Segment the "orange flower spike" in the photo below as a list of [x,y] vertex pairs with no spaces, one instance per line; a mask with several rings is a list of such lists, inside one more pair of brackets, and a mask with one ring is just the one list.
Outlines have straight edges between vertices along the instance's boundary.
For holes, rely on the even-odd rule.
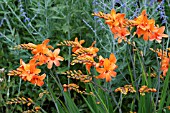
[[65,59],[62,57],[57,55],[60,53],[60,49],[58,48],[59,49],[55,49],[54,52],[50,51],[49,50],[48,57],[49,58],[48,61],[47,65],[48,63],[47,68],[50,69],[51,69],[53,65],[53,62],[56,66],[60,66],[60,62],[58,61],[62,61]]
[[152,32],[154,32],[152,36],[151,36],[149,40],[154,41],[152,40],[156,40],[159,44],[161,42],[162,38],[163,37],[167,38],[169,36],[167,34],[163,34],[164,30],[165,30],[165,26],[163,26],[159,28],[157,27],[155,27],[154,31]]
[[128,93],[128,88],[123,87],[119,87],[115,89],[115,92],[119,92],[125,95]]
[[83,47],[81,45],[86,41],[84,40],[80,40],[80,42],[79,42],[77,37],[76,37],[74,42],[76,43],[76,47],[74,47],[72,48],[72,52],[74,52],[81,47]]
[[68,89],[68,85],[64,84],[63,87],[64,92],[66,92]]
[[163,76],[166,76],[166,72],[167,73],[170,62],[170,58],[164,57],[162,57],[161,65],[161,69],[163,72]]
[[43,44],[38,44],[34,50],[32,50],[32,54],[43,53],[43,54],[47,54],[49,51],[49,49],[47,48],[53,49],[53,47],[49,45],[47,45],[50,40],[48,39],[45,40],[41,43]]
[[86,53],[88,54],[84,54],[77,56],[77,58],[71,62],[75,62],[73,61],[77,60],[81,62],[86,65],[86,69],[90,74],[90,70],[91,66],[95,66],[96,64],[96,63],[93,58],[93,55]]
[[88,52],[93,55],[93,57],[97,55],[97,51],[98,53],[99,49],[95,47],[93,47],[96,43],[96,42],[95,40],[89,48],[86,48],[90,51]]
[[21,65],[18,70],[22,71],[26,71],[30,73],[34,73],[37,74],[41,72],[41,70],[36,68],[35,60],[29,60],[31,61],[27,64],[25,64],[25,63],[21,58],[20,61],[20,65]]
[[99,49],[95,47],[93,47],[96,42],[95,40],[90,47],[86,48],[83,47],[76,50],[74,53],[78,55],[79,54],[85,53],[86,55],[90,55],[91,57],[91,54],[94,58],[96,56],[98,51],[99,51]]
[[166,76],[166,74],[168,70],[170,63],[170,52],[162,51],[161,49],[153,50],[151,47],[150,50],[157,53],[159,58],[161,59],[161,64],[160,62],[161,66],[161,69],[160,67],[161,71],[163,71],[163,76]]
[[31,83],[36,85],[41,86],[44,84],[43,80],[45,79],[46,75],[47,74],[44,74],[40,76],[36,75],[34,75],[30,81]]
[[92,14],[95,16],[101,17],[99,18],[104,18],[105,19],[105,23],[109,25],[111,29],[114,27],[119,27],[117,26],[122,27],[126,24],[126,21],[128,21],[124,19],[125,15],[126,14],[119,14],[121,13],[116,14],[116,12],[113,8],[110,13],[111,14],[105,14],[101,12]]
[[101,18],[105,18],[103,19],[107,20],[111,17],[110,14],[105,14],[101,12],[97,12],[99,13],[92,13],[93,16],[97,16]]
[[18,49],[22,49],[20,48],[24,49],[31,50],[31,51],[36,48],[37,45],[36,45],[32,43],[27,43],[29,44],[21,44],[16,47]]
[[116,12],[113,8],[111,11],[111,16],[114,20],[116,17]]
[[[118,21],[114,22],[116,18],[116,11],[114,9],[112,9],[110,14],[106,14],[106,17],[104,18],[105,19],[105,23],[111,26],[112,26],[113,22],[118,25]],[[107,17],[107,18],[106,18]]]
[[157,50],[153,52],[155,52],[159,55],[157,56],[161,58],[160,59],[167,56],[167,52],[165,51],[160,50],[162,49],[157,49]]

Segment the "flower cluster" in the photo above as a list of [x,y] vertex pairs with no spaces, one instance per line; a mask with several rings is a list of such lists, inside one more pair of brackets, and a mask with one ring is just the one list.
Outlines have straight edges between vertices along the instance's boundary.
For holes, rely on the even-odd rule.
[[82,70],[75,71],[77,70],[72,71],[71,69],[70,71],[66,71],[66,72],[62,74],[67,74],[68,79],[69,78],[72,78],[78,80],[80,80],[82,82],[87,83],[91,81],[92,79],[92,77],[88,75],[84,75],[81,71]]
[[[10,99],[10,100],[5,103],[7,104],[11,104],[9,105],[14,104],[23,104],[28,106],[28,107],[35,104],[33,100],[30,98],[21,97],[17,97],[17,98]],[[34,108],[30,110],[24,111],[24,113],[28,113],[37,112],[42,108],[38,106],[35,106]]]
[[27,104],[27,106],[31,106],[29,105],[34,104],[33,100],[30,98],[20,97],[16,97],[18,98],[14,98],[6,102],[6,104],[18,104],[22,103],[23,104]]
[[77,63],[80,63],[85,64],[86,68],[86,69],[90,74],[91,72],[90,70],[92,66],[96,68],[96,71],[100,73],[100,75],[95,78],[104,79],[105,77],[107,82],[111,81],[111,76],[115,78],[117,73],[114,71],[117,67],[116,62],[116,58],[114,54],[110,54],[110,58],[109,59],[107,58],[104,59],[102,56],[99,56],[98,59],[99,61],[97,62],[93,59],[97,57],[97,53],[99,50],[98,48],[94,47],[93,47],[95,43],[94,41],[91,46],[87,48],[82,46],[81,43],[82,45],[85,41],[84,40],[78,41],[78,38],[75,38],[75,41],[65,41],[57,45],[59,46],[64,45],[73,47],[72,48],[72,53],[73,51],[72,57],[73,55],[73,61],[70,63],[73,65]]
[[21,78],[25,81],[28,81],[32,83],[33,84],[35,84],[39,86],[41,86],[45,83],[43,81],[46,76],[46,74],[44,74],[40,76],[39,77],[39,73],[42,71],[40,69],[36,68],[36,65],[35,60],[29,60],[31,61],[27,64],[24,64],[26,63],[21,60],[23,59],[20,59],[20,67],[19,67],[15,70],[10,71],[10,72],[7,74],[11,76],[14,75],[19,76]]
[[132,85],[126,85],[123,87],[119,87],[115,89],[115,92],[121,92],[121,93],[126,95],[128,92],[135,93],[136,91],[133,87]]
[[148,87],[144,85],[145,86],[142,86],[139,90],[140,93],[143,97],[147,91],[147,93],[152,92],[156,92],[158,91],[154,88],[148,88]]
[[73,83],[71,83],[67,85],[65,84],[63,85],[64,91],[67,91],[69,88],[69,90],[73,90],[77,92],[78,93],[88,95],[93,95],[94,96],[93,92],[88,93],[87,91],[86,93],[86,89],[84,90],[80,90],[78,85]]
[[118,38],[118,43],[121,43],[123,39],[124,40],[126,41],[127,40],[126,36],[130,35],[130,33],[128,29],[127,28],[128,22],[127,24],[128,20],[126,19],[125,18],[125,14],[117,13],[116,15],[116,11],[113,9],[112,9],[110,14],[105,14],[101,12],[92,14],[95,16],[99,16],[97,17],[103,18],[105,19],[105,23],[109,25],[109,27],[114,35],[114,38]]
[[108,23],[109,27],[114,35],[115,38],[119,37],[118,42],[119,43],[121,43],[123,38],[124,41],[128,41],[127,40],[126,36],[130,35],[128,28],[133,29],[131,28],[136,27],[136,32],[133,33],[136,34],[140,37],[143,36],[143,38],[145,41],[149,40],[151,41],[156,40],[159,44],[161,41],[163,36],[164,38],[168,37],[168,35],[164,34],[163,35],[165,28],[164,26],[160,27],[155,25],[155,21],[156,20],[152,19],[149,20],[146,13],[146,10],[143,10],[141,14],[133,20],[131,20],[125,19],[125,14],[115,13],[117,12],[113,9],[112,9],[110,14],[105,14],[101,12],[92,14],[95,16],[101,17],[99,18],[104,18],[107,25]]
[[36,85],[41,86],[44,84],[43,80],[45,79],[46,75],[46,74],[39,76],[39,73],[42,71],[36,67],[45,64],[47,64],[47,68],[50,69],[52,68],[53,64],[55,64],[55,66],[60,66],[60,62],[58,61],[63,61],[64,59],[63,57],[59,56],[60,50],[59,48],[52,51],[52,49],[54,49],[51,45],[47,45],[50,40],[48,39],[45,40],[41,43],[43,44],[40,44],[36,45],[32,43],[24,44],[19,45],[18,48],[21,48],[31,50],[32,54],[34,55],[31,60],[30,60],[28,64],[24,64],[26,63],[21,59],[20,60],[20,67],[19,67],[15,70],[10,71],[8,74],[8,75],[13,76],[11,75],[16,75],[20,77],[25,81],[27,81],[31,82],[31,83]]
[[164,34],[163,33],[165,29],[165,27],[164,26],[160,27],[159,26],[155,26],[155,20],[153,19],[149,20],[146,13],[146,10],[143,10],[140,16],[139,16],[133,20],[131,20],[132,24],[132,26],[136,26],[137,29],[135,33],[139,36],[137,37],[141,37],[141,35],[143,35],[143,39],[146,41],[149,40],[151,41],[156,40],[159,44],[161,41],[163,36],[164,37],[168,37],[168,35]]
[[95,78],[97,78],[104,79],[105,77],[107,82],[111,81],[111,77],[116,77],[117,73],[114,71],[118,66],[115,64],[117,60],[116,59],[115,55],[114,54],[110,54],[110,58],[109,59],[107,58],[103,59],[105,58],[100,57],[99,59],[99,63],[97,63],[96,68],[97,72],[98,72],[101,74]]

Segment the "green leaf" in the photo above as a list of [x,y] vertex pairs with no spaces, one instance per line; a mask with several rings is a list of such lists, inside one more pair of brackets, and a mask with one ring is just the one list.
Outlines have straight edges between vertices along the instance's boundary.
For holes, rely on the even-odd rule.
[[62,27],[62,29],[64,32],[65,33],[69,31],[70,30],[70,26],[66,24],[65,23]]
[[159,107],[158,111],[159,109],[158,113],[162,113],[162,109],[164,108],[164,104],[166,103],[165,98],[166,100],[166,96],[170,95],[167,93],[168,86],[169,88],[169,84],[170,70],[170,66],[169,66],[167,74],[164,82],[163,89],[161,93],[160,100]]
[[67,92],[64,92],[64,97],[67,99],[65,100],[67,105],[69,109],[69,112],[72,113],[80,113],[78,108],[77,107],[74,102],[68,94]]

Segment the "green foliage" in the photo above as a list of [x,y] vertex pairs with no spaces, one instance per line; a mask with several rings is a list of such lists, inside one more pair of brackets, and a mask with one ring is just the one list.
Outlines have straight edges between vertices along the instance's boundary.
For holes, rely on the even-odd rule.
[[[107,25],[105,24],[103,20],[92,16],[91,13],[101,11],[106,13],[110,13],[111,8],[115,8],[117,12],[126,13],[126,18],[133,19],[139,15],[143,9],[146,9],[149,17],[155,19],[156,23],[160,25],[164,25],[166,29],[165,33],[170,35],[169,28],[169,19],[163,23],[164,17],[160,16],[162,10],[157,8],[162,4],[158,2],[154,2],[151,6],[146,0],[139,1],[123,0],[116,3],[116,0],[106,0],[108,1],[100,0],[1,0],[0,4],[0,69],[4,71],[0,71],[0,112],[5,113],[9,113],[14,112],[14,113],[27,111],[32,107],[41,106],[40,112],[47,113],[45,112],[60,113],[78,113],[82,112],[86,113],[90,112],[95,113],[109,113],[116,112],[123,113],[132,111],[136,111],[139,113],[159,113],[168,112],[168,106],[170,106],[169,84],[170,68],[168,71],[165,80],[160,79],[161,72],[160,69],[160,61],[157,56],[158,55],[148,48],[160,48],[164,50],[169,47],[169,39],[164,39],[161,44],[149,41],[147,42],[133,34],[127,37],[135,43],[135,47],[124,42],[118,45],[117,41]],[[109,57],[110,53],[114,53],[116,55],[118,68],[116,69],[117,75],[110,83],[106,83],[105,80],[98,80],[94,79],[91,83],[81,83],[77,80],[72,80],[64,75],[62,73],[68,70],[74,70],[79,69],[91,76],[88,72],[84,71],[86,66],[80,65],[76,65],[74,66],[70,65],[72,59],[71,54],[71,47],[62,47],[61,50],[60,55],[64,57],[65,61],[60,64],[62,66],[48,70],[45,66],[39,67],[42,69],[42,73],[46,73],[47,75],[45,83],[42,87],[38,87],[22,80],[18,77],[11,77],[6,74],[11,70],[16,69],[19,65],[19,59],[23,59],[27,64],[32,56],[30,52],[26,50],[19,50],[15,47],[20,44],[31,43],[38,44],[48,38],[50,39],[50,44],[55,48],[59,48],[55,45],[66,40],[74,40],[75,36],[86,41],[86,42],[83,46],[89,47],[92,42],[96,41],[95,46],[99,48],[98,54],[104,57]],[[95,96],[83,95],[71,91],[65,92],[62,85],[72,83],[70,82],[75,82],[88,92],[93,92]],[[6,102],[11,99],[19,97],[29,97],[35,102],[30,108],[26,105],[20,104],[7,105]],[[115,93],[114,90],[119,87],[122,87],[127,84],[132,84],[136,91],[136,93],[125,95],[121,93]],[[157,93],[147,93],[142,97],[138,91],[142,85],[146,85],[150,88],[157,88]],[[169,2],[165,1],[162,6],[165,11],[165,16],[170,17],[169,8]],[[91,69],[94,76],[98,75],[95,69]],[[153,79],[150,75],[154,72],[157,76]],[[134,28],[131,32],[133,33]]]

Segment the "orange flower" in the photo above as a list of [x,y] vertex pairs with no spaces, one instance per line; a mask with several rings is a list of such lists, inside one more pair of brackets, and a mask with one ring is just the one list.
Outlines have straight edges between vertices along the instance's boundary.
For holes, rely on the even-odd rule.
[[111,11],[111,14],[106,14],[110,17],[107,19],[106,20],[106,24],[108,24],[111,28],[114,27],[118,27],[118,26],[122,27],[125,23],[125,18],[124,20],[125,14],[119,14],[121,13],[116,14],[116,12],[113,8]]
[[25,64],[21,58],[20,61],[21,66],[18,68],[17,69],[17,70],[11,71],[15,73],[14,74],[19,76],[20,77],[25,81],[28,81],[36,85],[41,86],[45,83],[43,81],[46,75],[44,74],[41,76],[37,75],[42,71],[40,69],[36,68],[36,60],[32,59],[33,60],[29,60],[31,61],[27,64]]
[[63,61],[65,59],[62,57],[57,55],[60,53],[60,49],[58,48],[59,49],[55,49],[54,52],[50,51],[48,53],[48,63],[47,68],[50,69],[52,68],[53,64],[53,63],[57,66],[61,65],[60,64],[59,60],[60,61]]
[[82,48],[82,44],[86,41],[84,40],[80,40],[79,42],[77,36],[74,41],[70,41],[66,40],[65,41],[60,43],[61,44],[57,44],[57,46],[65,46],[63,45],[67,46],[71,46],[72,48],[72,52],[74,52],[80,48]]
[[114,70],[118,67],[114,64],[116,63],[116,58],[113,53],[112,55],[111,53],[109,60],[108,58],[104,59],[104,67],[102,68],[96,68],[96,71],[100,73],[100,75],[95,78],[99,78],[102,79],[106,78],[106,82],[112,81],[111,80],[111,75],[112,77],[116,77],[116,75],[117,73],[114,71],[112,70]]
[[17,67],[17,71],[20,71],[22,73],[19,75],[23,80],[27,81],[26,80],[30,81],[31,80],[33,75],[39,74],[41,71],[41,70],[36,68],[35,60],[29,60],[31,61],[27,64],[24,64],[26,63],[22,61],[24,60],[20,59],[20,63],[21,65],[18,69]]
[[128,28],[122,28],[118,27],[114,29],[118,32],[115,32],[114,37],[115,38],[119,37],[118,42],[119,43],[121,43],[123,38],[124,41],[128,41],[127,40],[126,36],[130,35],[130,32],[126,29]]
[[163,33],[165,29],[165,26],[163,26],[159,28],[157,27],[156,26],[153,32],[153,33],[149,39],[150,40],[152,41],[155,40],[159,43],[161,42],[163,36],[164,37],[168,37],[168,35],[164,34]]
[[[33,59],[39,62],[35,63],[38,65],[42,65],[47,63],[48,62],[48,58],[45,54],[41,53],[38,53],[34,55],[32,59]],[[49,51],[48,50],[48,52],[49,52]]]
[[110,54],[109,62],[110,60],[110,62],[115,64],[117,61],[117,60],[114,54],[112,54],[114,53]]
[[110,14],[105,14],[100,12],[97,14],[93,14],[96,16],[98,16],[105,19],[106,20],[106,24],[107,24],[111,27],[109,28],[115,27],[119,27],[117,26],[122,27],[124,27],[126,23],[125,14],[123,14],[117,13],[116,15],[116,11],[113,9],[112,9]]
[[36,64],[41,65],[47,63],[48,59],[46,55],[50,52],[49,48],[52,49],[54,48],[50,45],[47,45],[50,40],[48,39],[45,40],[41,43],[43,44],[39,44],[35,47],[36,48],[32,50],[32,54],[34,54],[33,59],[38,61],[38,63]]
[[41,86],[44,84],[43,80],[45,79],[46,75],[47,74],[44,74],[40,76],[36,75],[34,75],[30,81],[31,83],[36,85]]
[[149,20],[147,17],[146,10],[143,10],[140,16],[138,17],[133,20],[129,20],[129,22],[133,23],[134,26],[137,26],[137,30],[136,30],[135,34],[137,34],[139,38],[142,34],[143,35],[143,39],[146,40],[150,39],[149,40],[151,41],[156,40],[159,44],[161,41],[163,36],[164,37],[168,37],[168,35],[164,34],[163,33],[165,29],[165,27],[164,26],[159,28],[157,27],[155,27],[155,20],[153,19]]
[[136,26],[137,26],[136,34],[137,34],[139,38],[142,34],[143,35],[143,39],[145,40],[149,40],[148,39],[150,36],[152,32],[151,31],[153,30],[155,22],[153,19],[149,20],[148,20],[146,12],[146,10],[143,10],[140,16],[136,18],[135,19],[130,21],[131,22]]
[[48,47],[49,48],[53,49],[53,47],[51,45],[47,45],[50,40],[48,39],[45,40],[41,43],[43,44],[38,44],[35,49],[32,50],[32,54],[35,54],[40,53],[47,54],[49,51]]
[[119,37],[118,42],[119,43],[121,43],[123,38],[123,40],[127,40],[126,37],[126,36],[130,34],[126,27],[128,26],[128,21],[129,20],[125,19],[125,14],[117,13],[116,15],[116,11],[113,9],[112,9],[110,14],[105,14],[101,12],[93,14],[93,15],[98,16],[105,19],[105,23],[108,24],[111,30],[114,35],[114,39],[115,38]]
[[136,26],[138,27],[136,28],[140,28],[145,31],[145,30],[149,29],[153,29],[155,22],[153,19],[149,20],[148,20],[146,12],[146,10],[143,10],[140,16],[134,19],[135,20],[129,20]]
[[97,55],[97,51],[98,53],[99,49],[95,47],[94,48],[92,43],[92,46],[86,49],[89,55],[93,55],[91,56],[96,57]]

